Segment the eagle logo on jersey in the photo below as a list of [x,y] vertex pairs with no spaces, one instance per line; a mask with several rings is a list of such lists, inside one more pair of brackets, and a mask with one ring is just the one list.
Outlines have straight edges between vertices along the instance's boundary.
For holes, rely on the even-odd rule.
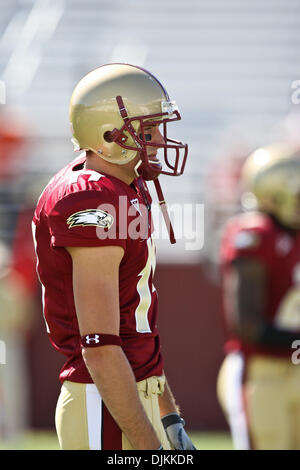
[[113,225],[114,220],[113,216],[102,210],[98,209],[85,209],[87,210],[80,211],[73,214],[67,219],[67,224],[69,225],[69,229],[76,226],[94,226],[104,228],[109,228]]

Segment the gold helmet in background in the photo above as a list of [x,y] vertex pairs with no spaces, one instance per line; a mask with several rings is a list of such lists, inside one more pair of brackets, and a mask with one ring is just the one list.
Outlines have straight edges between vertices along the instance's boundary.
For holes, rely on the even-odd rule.
[[[167,123],[181,119],[176,103],[170,99],[164,87],[154,76],[143,68],[127,64],[106,64],[92,71],[82,78],[76,86],[73,92],[70,103],[70,120],[75,150],[91,150],[108,162],[120,165],[130,162],[139,152],[141,159],[136,168],[137,175],[141,175],[146,179],[155,179],[160,173],[176,176],[182,174],[187,156],[187,145],[167,138]],[[149,123],[163,125],[163,132],[164,142],[159,145],[148,142],[145,129]],[[164,148],[165,169],[160,162],[149,162],[147,155],[146,146]],[[171,148],[174,153],[171,163],[168,154]]]
[[251,209],[256,208],[267,213],[274,215],[279,222],[288,227],[294,229],[300,229],[300,150],[291,149],[286,145],[275,145],[258,149],[248,157],[243,167],[241,178],[243,188],[242,205],[247,209]]

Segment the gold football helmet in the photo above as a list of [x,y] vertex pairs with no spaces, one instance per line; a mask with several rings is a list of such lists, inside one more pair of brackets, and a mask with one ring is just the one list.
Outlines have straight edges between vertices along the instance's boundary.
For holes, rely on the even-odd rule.
[[[175,102],[171,101],[163,85],[150,73],[143,68],[127,64],[114,63],[102,66],[92,71],[82,78],[76,86],[73,92],[70,103],[70,120],[75,150],[91,150],[107,161],[120,165],[130,162],[139,153],[141,158],[136,167],[137,176],[141,175],[148,180],[155,179],[160,173],[176,176],[183,173],[188,151],[187,145],[175,140],[169,139],[167,135],[167,123],[182,119]],[[162,124],[164,143],[155,144],[148,141],[145,128],[149,123],[154,124]],[[150,146],[164,149],[165,168],[163,168],[161,162],[148,161],[146,146]],[[174,155],[171,163],[168,153],[173,148]]]
[[285,145],[278,145],[258,149],[247,158],[242,170],[242,185],[245,191],[242,196],[242,204],[247,208],[256,208],[270,214],[274,215],[281,224],[293,229],[300,229],[300,150],[291,149]]

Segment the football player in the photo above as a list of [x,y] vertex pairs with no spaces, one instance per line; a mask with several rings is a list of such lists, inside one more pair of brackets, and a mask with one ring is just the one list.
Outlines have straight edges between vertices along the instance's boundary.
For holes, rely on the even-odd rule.
[[[56,410],[56,427],[61,449],[194,449],[193,444],[185,432],[179,410],[164,374],[157,323],[157,295],[153,282],[155,266],[155,246],[152,238],[151,199],[145,180],[154,180],[160,203],[165,205],[158,179],[159,174],[182,175],[187,155],[187,145],[167,138],[167,124],[181,119],[177,106],[169,97],[161,83],[150,73],[142,68],[126,64],[108,64],[95,69],[82,78],[74,89],[70,104],[70,119],[75,149],[85,151],[52,178],[39,199],[33,222],[34,236],[38,261],[38,274],[43,287],[44,313],[49,338],[55,348],[68,358],[60,373],[62,387]],[[165,210],[171,242],[176,241]],[[163,152],[164,164],[157,157],[159,149]]]
[[300,449],[300,369],[292,359],[294,343],[300,336],[300,153],[281,145],[257,149],[245,162],[242,172],[242,179],[245,190],[242,197],[243,204],[251,210],[233,217],[224,228],[221,246],[221,265],[225,324],[228,335],[225,351],[226,356],[219,373],[218,382],[218,396],[229,423],[235,448],[240,449]]

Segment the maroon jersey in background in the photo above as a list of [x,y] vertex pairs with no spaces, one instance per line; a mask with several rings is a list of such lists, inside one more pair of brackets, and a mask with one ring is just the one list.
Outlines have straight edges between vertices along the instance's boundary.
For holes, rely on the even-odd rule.
[[[60,380],[88,383],[92,382],[81,355],[80,336],[74,302],[72,279],[72,259],[64,247],[71,246],[91,247],[109,245],[118,245],[124,249],[124,255],[120,265],[119,275],[120,323],[120,335],[123,341],[123,349],[131,365],[137,381],[153,376],[162,376],[162,358],[160,352],[160,343],[157,327],[157,296],[152,280],[155,268],[155,248],[151,236],[152,226],[150,210],[151,199],[144,180],[135,180],[130,186],[115,177],[84,169],[85,156],[81,155],[59,172],[49,183],[44,190],[38,202],[33,221],[33,227],[38,263],[37,268],[43,291],[44,316],[50,341],[57,350],[68,357],[60,373]],[[101,298],[99,298],[99,311],[101,311]]]
[[[257,259],[264,264],[267,274],[266,308],[264,313],[266,320],[274,324],[277,328],[300,333],[300,236],[291,234],[284,230],[270,217],[261,213],[250,212],[233,217],[227,224],[223,233],[221,245],[221,264],[223,283],[230,276],[232,267],[231,263],[238,258],[245,257]],[[230,326],[226,325],[229,335],[225,348],[226,352],[240,350],[246,353],[273,354],[281,356],[291,356],[291,348],[274,348],[250,345],[230,333]],[[226,308],[224,304],[224,314],[226,324]]]

